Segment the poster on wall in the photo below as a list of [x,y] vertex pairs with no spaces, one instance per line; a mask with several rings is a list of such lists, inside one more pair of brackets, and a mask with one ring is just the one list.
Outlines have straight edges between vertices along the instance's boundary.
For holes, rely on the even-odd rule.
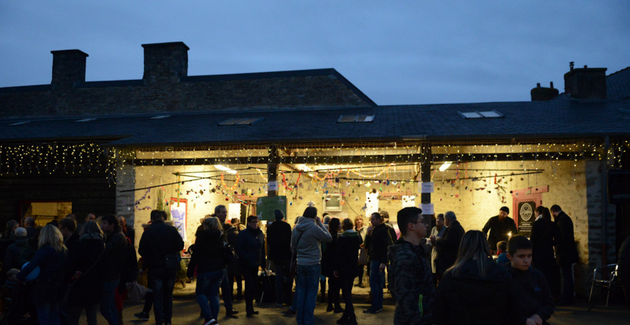
[[378,193],[366,192],[366,200],[365,209],[366,217],[370,218],[369,217],[370,215],[375,212],[379,212],[379,201],[378,197],[379,195]]
[[416,196],[402,196],[402,208],[409,207],[415,207],[415,200]]
[[240,223],[241,213],[241,204],[239,203],[230,203],[228,206],[228,214],[227,219],[230,220],[234,219],[235,217]]
[[259,197],[256,203],[257,206],[256,209],[259,220],[275,220],[275,215],[274,211],[277,209],[281,210],[286,216],[286,209],[287,203],[286,196],[274,196],[270,197]]
[[518,203],[518,229],[519,233],[523,234],[523,233],[527,234],[531,233],[531,229],[534,221],[535,221],[535,216],[534,212],[536,207],[536,201],[524,201]]
[[177,202],[178,198],[172,198],[171,201],[170,208],[171,216],[175,226],[180,234],[183,240],[186,241],[187,239],[186,235],[187,217],[187,199],[179,199],[179,204],[173,204],[173,202]]

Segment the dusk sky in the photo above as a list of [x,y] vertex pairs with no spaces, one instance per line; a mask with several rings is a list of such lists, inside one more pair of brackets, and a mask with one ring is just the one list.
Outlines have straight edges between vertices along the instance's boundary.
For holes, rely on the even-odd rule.
[[86,81],[141,79],[143,72],[143,44],[180,41],[189,46],[188,76],[328,68],[334,68],[379,105],[519,101],[530,101],[529,91],[539,82],[546,87],[551,80],[563,92],[563,75],[569,70],[569,61],[575,61],[575,67],[605,67],[610,74],[630,66],[630,0],[516,1],[275,1],[262,0],[254,1],[84,1],[18,1],[0,0],[0,87],[49,84],[52,76],[52,50],[78,49],[88,53]]

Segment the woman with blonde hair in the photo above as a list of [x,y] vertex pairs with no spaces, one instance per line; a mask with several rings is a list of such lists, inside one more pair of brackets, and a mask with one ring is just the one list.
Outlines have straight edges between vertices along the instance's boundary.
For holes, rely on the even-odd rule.
[[476,230],[469,230],[462,238],[455,264],[446,270],[438,286],[436,293],[435,306],[433,313],[435,324],[512,324],[518,322],[519,311],[517,298],[511,289],[509,274],[505,268],[492,260],[490,248],[484,232]]
[[40,324],[60,324],[60,313],[61,301],[65,292],[63,285],[64,263],[67,254],[67,250],[63,242],[63,236],[57,227],[50,223],[42,228],[39,235],[38,250],[34,257],[17,275],[18,281],[23,281],[36,267],[40,267],[40,274],[34,282],[31,292],[30,297],[36,308]]
[[223,229],[217,217],[207,217],[204,221],[201,230],[197,232],[197,237],[188,270],[187,275],[190,278],[194,277],[194,270],[197,269],[196,296],[199,305],[203,316],[205,318],[204,325],[217,324],[219,305],[219,289],[224,277],[226,276],[226,265],[223,256],[225,237],[223,234]]

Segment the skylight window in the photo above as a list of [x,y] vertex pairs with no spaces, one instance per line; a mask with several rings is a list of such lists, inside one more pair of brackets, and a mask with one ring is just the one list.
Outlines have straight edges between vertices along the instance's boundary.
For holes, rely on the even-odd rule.
[[170,117],[170,115],[157,115],[159,116],[154,116],[149,119],[157,120],[160,119],[164,119]]
[[218,123],[219,126],[225,126],[244,125],[251,125],[255,124],[259,122],[264,119],[261,117],[257,118],[232,118]]
[[374,121],[374,119],[375,115],[341,115],[337,121],[337,123],[369,123]]
[[16,126],[30,123],[30,121],[20,121],[22,122],[17,122],[9,124],[11,126]]
[[74,122],[81,123],[88,122],[96,120],[96,118],[87,118],[85,119],[81,119]]
[[466,119],[470,119],[491,118],[500,118],[504,117],[504,114],[494,110],[490,111],[477,111],[463,112],[459,111],[458,113],[463,117]]

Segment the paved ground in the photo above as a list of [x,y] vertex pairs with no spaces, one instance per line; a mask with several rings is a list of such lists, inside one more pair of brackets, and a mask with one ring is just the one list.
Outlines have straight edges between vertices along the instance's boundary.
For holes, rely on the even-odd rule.
[[[554,316],[550,319],[550,323],[556,325],[580,325],[585,324],[625,325],[630,324],[630,305],[621,300],[617,299],[607,308],[602,302],[589,312],[585,311],[591,305],[584,301],[578,301],[576,305],[571,307],[557,307]],[[295,318],[283,316],[280,312],[287,307],[280,308],[272,304],[262,304],[255,307],[261,314],[248,319],[244,314],[245,308],[244,300],[235,301],[235,308],[240,311],[238,319],[226,319],[223,307],[220,311],[219,324],[237,325],[242,324],[252,325],[261,324],[295,324]],[[194,297],[194,284],[188,284],[185,289],[179,288],[175,290],[174,313],[173,324],[203,324],[203,319],[199,317],[200,309]],[[371,325],[393,324],[394,303],[390,296],[386,295],[384,311],[378,315],[363,314],[362,310],[370,306],[365,301],[369,289],[355,287],[356,296],[354,300],[359,324]],[[142,304],[133,304],[127,303],[124,309],[124,324],[154,324],[152,314],[149,323],[135,319],[133,314],[142,311]],[[315,311],[316,324],[334,324],[341,315],[325,311],[327,304],[318,304]],[[105,320],[99,316],[99,324],[106,324]],[[79,324],[87,324],[84,317]]]

